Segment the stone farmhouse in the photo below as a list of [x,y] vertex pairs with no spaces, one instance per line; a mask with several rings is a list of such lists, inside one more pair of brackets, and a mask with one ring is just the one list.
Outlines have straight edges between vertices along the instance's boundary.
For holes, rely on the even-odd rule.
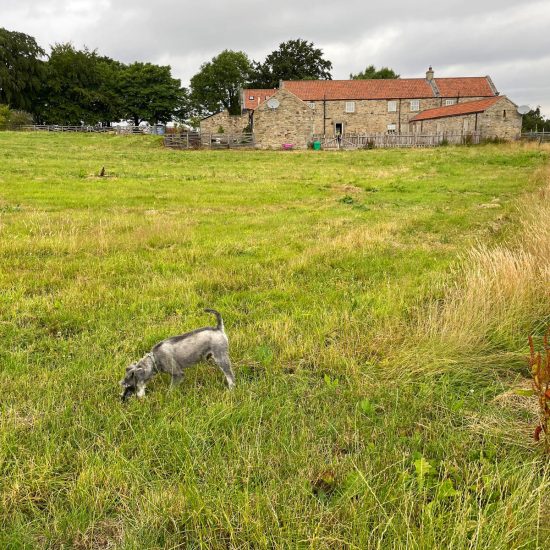
[[423,78],[413,78],[378,80],[341,80],[281,81],[278,89],[243,89],[241,99],[242,115],[232,116],[225,112],[215,114],[201,121],[201,132],[215,133],[221,129],[227,133],[239,133],[245,129],[254,133],[256,146],[260,148],[281,148],[282,143],[289,143],[298,148],[304,148],[317,136],[380,134],[405,134],[480,133],[483,138],[515,139],[520,135],[522,118],[513,102],[499,93],[489,76],[478,77],[436,78],[431,66]]

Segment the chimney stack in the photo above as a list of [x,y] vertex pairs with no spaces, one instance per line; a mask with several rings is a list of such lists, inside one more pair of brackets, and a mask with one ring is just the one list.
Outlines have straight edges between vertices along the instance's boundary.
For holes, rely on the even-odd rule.
[[426,73],[426,80],[431,81],[433,80],[434,76],[434,72],[431,65],[429,68],[427,72]]

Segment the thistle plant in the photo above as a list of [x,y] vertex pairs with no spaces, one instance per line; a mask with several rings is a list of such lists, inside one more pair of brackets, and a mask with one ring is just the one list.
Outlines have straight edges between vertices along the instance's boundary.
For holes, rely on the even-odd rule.
[[550,435],[549,431],[550,407],[550,326],[546,332],[543,339],[543,351],[535,351],[535,349],[532,336],[529,336],[529,341],[530,353],[529,364],[533,380],[533,389],[539,400],[540,412],[540,416],[539,423],[535,430],[534,438],[538,442],[543,434],[546,451],[550,453]]

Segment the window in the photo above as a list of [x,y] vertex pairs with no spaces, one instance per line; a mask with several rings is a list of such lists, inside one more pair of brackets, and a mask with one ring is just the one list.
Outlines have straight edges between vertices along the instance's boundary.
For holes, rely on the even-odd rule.
[[445,106],[448,106],[456,104],[456,100],[454,99],[446,99],[445,102]]
[[394,123],[392,123],[387,125],[387,133],[390,134],[394,134],[396,133],[397,125]]
[[353,101],[349,102],[346,102],[345,107],[345,112],[348,113],[354,113],[355,111],[355,102]]
[[308,105],[311,109],[315,109],[315,102],[310,101],[309,103],[308,101]]
[[397,110],[397,101],[388,101],[388,112],[396,112]]
[[252,95],[250,95],[249,98],[249,100],[254,100],[254,96]]
[[503,118],[506,119],[506,110],[503,110]]
[[410,105],[410,110],[411,112],[415,112],[420,110],[420,101],[418,100],[411,100]]

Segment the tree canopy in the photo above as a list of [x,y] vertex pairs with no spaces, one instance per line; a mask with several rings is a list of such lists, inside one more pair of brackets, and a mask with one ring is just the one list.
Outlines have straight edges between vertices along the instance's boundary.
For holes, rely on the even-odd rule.
[[224,50],[210,61],[201,65],[200,71],[191,78],[191,100],[196,110],[202,114],[210,114],[225,108],[232,114],[240,114],[241,110],[240,103],[240,89],[246,86],[251,74],[251,64],[249,58],[244,52],[238,51]]
[[121,104],[122,118],[132,120],[136,126],[144,120],[153,123],[170,121],[176,111],[180,114],[187,93],[182,89],[180,80],[172,78],[170,66],[160,66],[149,63],[135,62],[123,68],[120,72],[118,82],[116,86]]
[[537,131],[540,132],[544,131],[546,132],[550,132],[550,119],[545,118],[542,114],[539,106],[535,109],[530,110],[527,114],[523,115],[522,128],[522,132],[533,132]]
[[358,80],[363,79],[397,79],[400,75],[396,73],[391,69],[387,67],[382,67],[378,69],[373,65],[368,65],[365,70],[356,74],[350,74],[350,79]]
[[9,31],[0,27],[0,103],[4,103],[15,109],[30,109],[36,95],[39,91],[43,81],[43,70],[44,64],[41,59],[45,54],[44,50],[38,46],[34,38],[24,33]]
[[318,48],[311,42],[301,39],[293,39],[280,44],[278,49],[270,53],[262,63],[254,62],[250,83],[251,87],[266,88],[273,88],[277,86],[280,80],[331,80],[332,63],[324,58],[322,50]]
[[39,118],[46,123],[79,124],[95,124],[119,119],[121,111],[117,94],[115,90],[116,82],[122,65],[112,59],[98,56],[95,51],[77,50],[70,44],[56,44],[52,49],[46,68],[46,79],[41,95],[40,107],[36,110]]

